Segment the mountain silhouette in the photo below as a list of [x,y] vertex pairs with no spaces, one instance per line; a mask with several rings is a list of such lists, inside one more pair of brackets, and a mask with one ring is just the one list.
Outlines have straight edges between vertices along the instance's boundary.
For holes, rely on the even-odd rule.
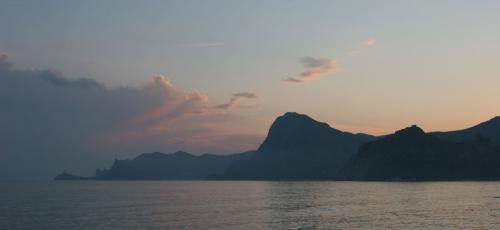
[[56,180],[84,180],[89,179],[91,178],[87,178],[74,175],[64,172],[62,173],[61,173],[54,178]]
[[198,180],[202,179],[223,180],[392,180],[500,180],[500,118],[497,117],[470,128],[456,131],[426,133],[416,125],[397,131],[393,134],[377,137],[366,134],[355,134],[334,129],[327,124],[313,119],[306,115],[288,112],[276,119],[271,126],[266,138],[257,150],[231,155],[222,155],[206,154],[197,156],[184,152],[165,154],[156,152],[142,154],[132,159],[116,160],[109,169],[97,169],[95,177],[86,178],[64,173],[57,176],[55,180],[83,180],[87,179],[108,180]]
[[472,141],[456,142],[445,140],[425,132],[417,126],[412,126],[379,139],[367,143],[360,147],[358,153],[351,161],[343,173],[347,180],[418,180],[491,180],[500,178],[500,148],[492,144],[486,138],[480,138]]
[[[247,152],[229,155],[222,155],[206,154],[199,156],[192,155],[185,152],[180,151],[170,154],[166,154],[157,152],[151,153],[144,153],[133,159],[119,160],[115,160],[110,169],[97,169],[94,177],[88,179],[109,180],[199,180],[204,179],[209,175],[222,172],[229,165],[231,161],[249,158],[254,152]],[[71,179],[70,177],[65,175],[60,174],[55,180]]]
[[479,136],[490,139],[491,142],[497,145],[500,145],[500,117],[496,117],[485,122],[479,124],[470,128],[465,129],[456,131],[444,132],[435,132],[431,134],[444,139],[455,141],[470,141],[475,139]]
[[337,176],[338,172],[356,152],[360,145],[370,140],[374,139],[374,137],[366,134],[354,134],[340,131],[329,126],[328,124],[316,121],[309,117],[298,113],[288,112],[274,121],[265,140],[254,155],[250,159],[233,162],[224,173],[212,176],[211,179],[233,179],[256,180],[316,180],[333,179]]
[[269,152],[278,151],[283,151],[300,152],[309,151],[313,152],[327,150],[337,150],[343,152],[349,152],[353,150],[353,143],[365,142],[373,139],[373,136],[365,134],[355,134],[340,131],[329,126],[327,123],[319,122],[306,115],[300,114],[293,112],[289,112],[277,118],[271,126],[266,138],[257,151],[265,151]]

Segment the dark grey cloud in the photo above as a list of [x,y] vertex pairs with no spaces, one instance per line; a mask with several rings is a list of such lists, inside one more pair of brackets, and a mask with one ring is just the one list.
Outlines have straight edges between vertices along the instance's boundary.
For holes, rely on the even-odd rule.
[[9,70],[11,67],[11,62],[10,64],[7,60],[8,56],[7,53],[4,52],[0,50],[0,71],[3,70]]
[[61,73],[57,73],[59,72],[44,70],[46,71],[41,71],[40,76],[40,78],[54,85],[64,87],[88,88],[104,88],[104,86],[98,82],[92,79],[86,78],[81,78],[73,80],[64,78]]

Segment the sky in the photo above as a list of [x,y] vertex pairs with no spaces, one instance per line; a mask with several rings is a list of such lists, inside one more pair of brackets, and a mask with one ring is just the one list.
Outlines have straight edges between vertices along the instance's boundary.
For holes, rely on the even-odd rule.
[[227,154],[255,149],[263,140],[272,121],[278,116],[289,111],[303,113],[345,131],[383,135],[416,123],[426,131],[464,129],[500,114],[500,68],[500,1],[319,1],[279,0],[273,1],[154,1],[0,0],[0,139],[0,174],[16,177],[50,176],[64,170],[88,175],[97,167],[109,166],[114,158],[134,157],[140,153],[153,151],[170,152],[182,150],[196,154],[207,153]]

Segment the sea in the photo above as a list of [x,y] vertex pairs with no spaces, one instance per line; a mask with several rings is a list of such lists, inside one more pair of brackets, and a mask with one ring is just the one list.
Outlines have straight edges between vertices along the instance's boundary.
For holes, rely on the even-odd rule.
[[239,181],[1,181],[0,186],[0,229],[135,229],[316,229],[500,229],[500,182],[300,182]]

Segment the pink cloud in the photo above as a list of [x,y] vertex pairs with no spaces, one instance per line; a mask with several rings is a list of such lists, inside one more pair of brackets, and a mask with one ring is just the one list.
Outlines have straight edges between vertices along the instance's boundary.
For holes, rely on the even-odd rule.
[[[235,93],[224,106],[211,100],[206,94],[195,91],[185,90],[174,85],[170,79],[162,75],[153,76],[142,87],[128,87],[110,88],[95,80],[87,78],[71,78],[57,72],[46,70],[15,69],[8,60],[8,55],[0,52],[0,108],[9,108],[0,110],[0,146],[0,167],[11,175],[29,172],[38,175],[46,172],[48,177],[68,168],[77,168],[86,169],[95,167],[97,162],[107,162],[114,157],[130,156],[149,151],[171,152],[181,150],[197,153],[232,153],[255,149],[265,133],[266,123],[256,119],[256,114],[250,111],[241,112],[235,108],[244,108],[239,104],[242,100],[258,98],[254,93],[246,92]],[[11,165],[23,165],[15,169],[7,169]]]
[[361,46],[364,48],[368,48],[374,46],[376,43],[376,39],[372,38],[367,39],[366,41],[362,42]]
[[136,142],[148,138],[161,137],[165,138],[166,143],[192,143],[195,136],[199,139],[203,139],[198,136],[209,135],[204,138],[209,139],[218,131],[188,132],[187,136],[181,135],[194,127],[197,129],[211,123],[216,117],[221,115],[220,111],[229,112],[236,108],[242,99],[254,99],[258,97],[255,93],[243,92],[233,94],[228,103],[216,105],[210,105],[209,96],[198,92],[189,92],[176,88],[166,76],[162,75],[157,75],[152,77],[144,89],[156,97],[161,99],[162,103],[158,106],[146,112],[140,116],[130,121],[124,122],[121,129],[108,135],[108,141],[113,144],[120,143],[127,143]]
[[304,57],[299,60],[303,65],[305,69],[298,77],[290,77],[283,80],[284,82],[297,83],[301,83],[310,81],[317,80],[324,74],[336,73],[338,69],[337,66],[337,59],[316,58],[312,57]]
[[306,70],[299,75],[306,81],[315,80],[319,79],[320,75],[330,73],[335,73],[337,70],[337,60],[335,59],[329,59],[317,58],[309,57],[305,57],[301,59],[301,61],[304,65],[305,68],[306,66]]
[[255,99],[259,97],[256,94],[247,92],[242,92],[240,93],[235,93],[230,99],[228,103],[220,104],[213,107],[215,109],[227,110],[231,110],[238,106],[242,98],[251,99]]
[[375,38],[368,38],[368,39],[362,42],[361,43],[357,48],[349,52],[350,55],[356,55],[358,54],[364,49],[370,48],[376,45],[377,41]]

